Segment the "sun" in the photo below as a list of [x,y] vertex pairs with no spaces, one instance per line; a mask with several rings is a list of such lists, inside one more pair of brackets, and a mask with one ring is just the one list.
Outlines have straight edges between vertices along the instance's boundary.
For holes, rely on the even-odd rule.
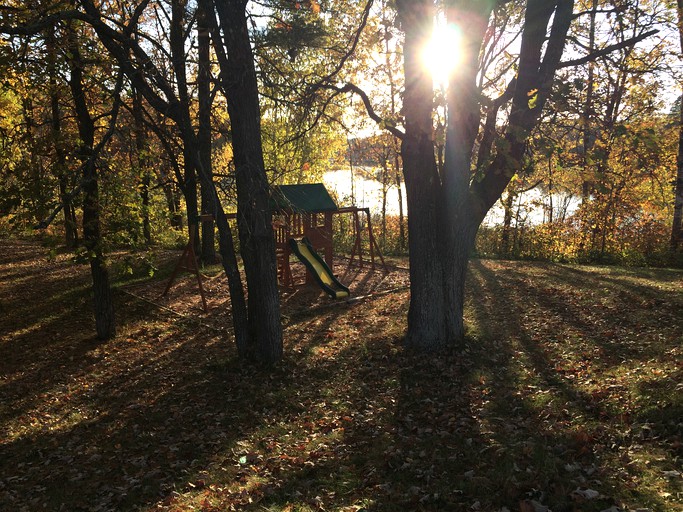
[[425,46],[423,50],[422,57],[423,63],[426,69],[431,75],[433,79],[435,87],[446,87],[448,83],[448,78],[459,62],[460,58],[461,44],[462,35],[459,28],[454,24],[443,21],[435,24],[431,38]]

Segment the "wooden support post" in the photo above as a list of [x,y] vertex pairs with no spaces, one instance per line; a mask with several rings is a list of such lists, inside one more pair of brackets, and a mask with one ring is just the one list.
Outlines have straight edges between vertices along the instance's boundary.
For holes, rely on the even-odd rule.
[[[208,306],[205,297],[201,275],[198,268],[196,255],[194,249],[195,238],[198,224],[193,222],[189,227],[190,235],[189,240],[173,271],[162,296],[166,296],[170,290],[177,276],[181,270],[185,270],[194,274],[196,278],[203,306],[204,313],[208,312]],[[213,220],[212,216],[207,214],[200,216],[200,220]],[[201,219],[206,216],[211,219]]]
[[381,261],[384,271],[388,273],[389,271],[382,254],[377,243],[373,233],[369,208],[366,208],[365,211],[368,219],[367,223],[369,240],[371,261],[373,270],[374,270],[375,266],[374,256],[375,250]]
[[363,264],[362,252],[361,237],[360,222],[358,213],[358,209],[352,209],[351,212],[353,216],[354,228],[355,235],[354,240],[354,244],[351,255],[348,267],[350,268],[352,266],[355,255],[358,254],[359,263],[359,267],[362,268]]

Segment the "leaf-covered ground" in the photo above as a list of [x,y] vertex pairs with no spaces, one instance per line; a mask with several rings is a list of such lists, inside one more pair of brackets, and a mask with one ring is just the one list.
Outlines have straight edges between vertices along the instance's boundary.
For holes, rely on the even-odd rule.
[[4,240],[0,258],[0,510],[287,511],[388,511],[392,510],[553,511],[683,510],[683,271],[569,266],[540,263],[473,261],[470,268],[466,317],[470,334],[464,347],[428,357],[407,353],[400,347],[408,304],[406,271],[380,272],[354,271],[346,277],[361,300],[335,305],[316,291],[302,290],[283,296],[286,357],[276,369],[265,370],[240,364],[229,341],[226,295],[220,276],[207,283],[210,311],[203,314],[192,281],[184,276],[165,298],[159,298],[165,279],[120,281],[116,295],[119,335],[103,345],[94,339],[89,302],[87,266],[72,263],[67,254],[50,259],[36,242]]

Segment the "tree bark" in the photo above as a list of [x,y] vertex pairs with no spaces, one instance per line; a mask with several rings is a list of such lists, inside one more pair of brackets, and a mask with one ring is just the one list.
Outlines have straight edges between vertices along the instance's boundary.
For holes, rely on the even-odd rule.
[[100,216],[98,174],[93,152],[95,132],[95,125],[88,109],[83,81],[84,68],[76,35],[70,28],[69,32],[70,76],[69,83],[72,93],[81,144],[77,152],[80,160],[84,163],[82,184],[83,198],[83,233],[84,243],[90,264],[93,286],[95,318],[97,337],[102,340],[113,338],[116,332],[113,299],[109,279],[109,274],[103,252],[100,225]]
[[229,69],[221,69],[222,83],[226,93],[228,111],[232,129],[238,203],[237,216],[241,250],[249,292],[248,303],[248,320],[251,345],[249,352],[252,358],[263,363],[274,363],[282,358],[282,330],[280,322],[280,304],[277,280],[275,248],[269,199],[269,192],[262,149],[258,87],[245,10],[246,2],[239,0],[215,0],[225,45],[230,59],[222,62]]
[[[671,239],[670,243],[671,249],[675,251],[679,248],[683,234],[683,96],[679,116],[679,142],[677,158],[677,169],[676,180],[674,190],[674,210]],[[683,53],[683,0],[677,0],[678,26],[681,49]]]
[[444,275],[440,257],[443,253],[440,231],[444,213],[441,183],[436,164],[432,136],[432,112],[433,100],[432,79],[422,66],[420,52],[427,39],[435,12],[433,3],[428,0],[413,2],[398,0],[397,5],[398,14],[405,35],[404,56],[405,89],[404,100],[405,135],[401,145],[401,151],[406,189],[408,213],[410,280],[411,297],[408,315],[408,329],[405,341],[405,346],[425,350],[434,350],[442,347],[447,341],[445,301],[443,285]]
[[[211,83],[210,62],[210,42],[208,20],[204,3],[199,1],[198,8],[197,24],[198,36],[198,101],[199,105],[198,120],[198,128],[199,158],[204,172],[213,180],[213,174],[211,158],[212,149],[211,126],[211,112],[212,104],[210,87]],[[202,221],[201,232],[201,256],[203,263],[214,264],[216,260],[214,228],[214,221]],[[212,192],[201,185],[201,213],[215,215],[215,211],[212,199]]]
[[139,190],[141,205],[143,236],[146,244],[151,244],[152,240],[151,232],[149,195],[151,179],[151,173],[148,152],[147,134],[144,126],[142,96],[137,90],[133,90],[133,113],[136,155],[138,170],[138,176],[140,180],[140,186]]

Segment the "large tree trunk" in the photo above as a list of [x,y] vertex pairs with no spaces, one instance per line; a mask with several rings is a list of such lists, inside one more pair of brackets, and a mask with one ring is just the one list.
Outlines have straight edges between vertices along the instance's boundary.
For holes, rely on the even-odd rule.
[[76,36],[71,30],[69,34],[70,74],[69,84],[72,92],[81,144],[78,151],[78,156],[84,164],[82,184],[83,198],[83,233],[84,243],[89,258],[93,285],[96,329],[98,339],[105,340],[115,337],[115,320],[112,294],[110,286],[108,269],[104,257],[100,230],[98,176],[96,164],[93,153],[95,130],[95,124],[88,110],[83,83],[83,65]]
[[[445,150],[442,172],[437,167],[432,131],[433,95],[431,77],[427,76],[420,62],[420,52],[432,29],[435,4],[430,0],[397,0],[397,10],[405,36],[404,53],[405,88],[404,101],[405,132],[402,144],[403,165],[408,201],[411,294],[406,345],[421,350],[432,350],[461,342],[464,336],[463,312],[466,269],[477,231],[487,212],[498,199],[514,174],[521,168],[526,142],[549,95],[553,77],[559,63],[572,15],[573,0],[528,0],[522,37],[518,74],[508,93],[501,96],[501,102],[512,100],[509,122],[504,139],[497,140],[495,157],[491,158],[492,138],[481,154],[477,179],[472,179],[472,158],[480,123],[480,94],[476,80],[479,69],[479,53],[494,2],[476,2],[456,1],[449,4],[447,16],[449,22],[464,27],[460,64],[449,78]],[[538,100],[530,103],[530,93]],[[550,35],[546,32],[553,19]]]
[[238,200],[237,216],[241,250],[248,287],[248,315],[250,338],[253,343],[250,352],[255,360],[266,363],[274,363],[282,358],[282,330],[280,320],[280,306],[276,267],[275,246],[269,200],[269,191],[262,151],[258,87],[245,10],[245,2],[238,0],[217,0],[216,4],[226,47],[229,55],[228,69],[221,69],[225,88],[232,131]]
[[405,341],[406,346],[427,350],[438,349],[446,343],[447,335],[446,331],[443,262],[443,239],[440,235],[443,217],[441,182],[434,156],[434,147],[432,137],[432,107],[433,99],[432,80],[421,62],[421,49],[427,40],[435,10],[432,1],[411,2],[405,0],[396,2],[405,37],[404,53],[405,89],[404,99],[405,135],[402,142],[401,151],[407,196],[409,241],[410,279],[411,297],[408,316],[408,329]]

